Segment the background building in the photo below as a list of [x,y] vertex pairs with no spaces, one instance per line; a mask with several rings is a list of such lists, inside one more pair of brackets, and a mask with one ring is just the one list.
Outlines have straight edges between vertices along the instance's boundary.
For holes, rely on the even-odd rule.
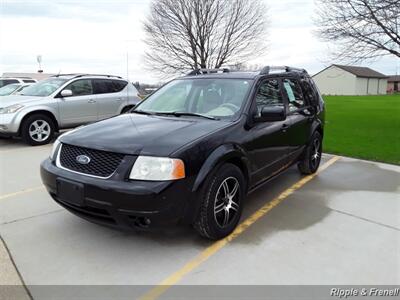
[[392,93],[396,93],[400,92],[400,75],[392,75],[394,76],[390,76],[388,79],[387,93],[392,94]]
[[324,69],[312,77],[319,88],[322,94],[329,95],[368,95],[387,94],[388,76],[366,67],[348,66],[338,65],[334,64]]
[[9,72],[5,72],[7,73],[3,73],[2,77],[29,77],[35,79],[39,81],[40,80],[45,79],[56,74],[42,73],[23,73]]

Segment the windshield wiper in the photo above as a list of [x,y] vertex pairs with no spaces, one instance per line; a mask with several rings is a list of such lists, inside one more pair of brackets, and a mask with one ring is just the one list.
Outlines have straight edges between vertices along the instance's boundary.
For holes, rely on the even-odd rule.
[[140,110],[132,110],[131,113],[134,113],[148,115],[154,115],[154,113],[146,111]]
[[189,116],[200,117],[212,120],[219,120],[218,118],[201,114],[196,113],[184,112],[175,111],[173,112],[158,112],[155,114],[160,115],[158,114],[167,115],[171,115],[179,117],[182,116]]

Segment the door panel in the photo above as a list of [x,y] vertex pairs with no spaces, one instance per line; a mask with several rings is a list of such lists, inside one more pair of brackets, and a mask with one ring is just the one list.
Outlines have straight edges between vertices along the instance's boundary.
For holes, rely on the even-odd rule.
[[103,119],[118,115],[121,111],[123,107],[127,106],[127,90],[126,88],[127,82],[122,80],[106,79],[94,79],[93,82],[94,92],[96,95],[96,99],[99,104],[99,120]]
[[288,128],[288,159],[290,163],[297,159],[304,149],[310,135],[310,133],[313,117],[310,110],[308,110],[308,105],[307,100],[302,90],[299,80],[292,78],[285,78],[283,81],[283,85],[285,93],[285,97],[287,101],[288,105],[287,118],[290,123],[290,128]]
[[270,177],[281,170],[286,164],[286,157],[288,153],[288,138],[287,131],[290,126],[289,120],[273,122],[257,122],[257,117],[259,117],[263,107],[268,106],[284,106],[282,91],[282,85],[280,79],[271,78],[261,82],[253,101],[253,106],[250,112],[256,122],[253,127],[249,130],[249,141],[245,146],[249,154],[249,158],[251,166],[252,183],[256,184]]
[[76,80],[64,88],[64,89],[72,91],[73,95],[69,97],[58,97],[60,118],[62,126],[66,127],[71,126],[97,121],[98,117],[98,111],[97,102],[94,98],[92,92],[92,87],[91,80],[84,79],[80,80]]
[[286,129],[288,123],[285,119],[285,121],[262,123],[258,124],[250,130],[251,138],[250,136],[250,141],[246,146],[249,156],[252,174],[252,182],[256,184],[272,176],[286,165],[286,161],[288,137]]

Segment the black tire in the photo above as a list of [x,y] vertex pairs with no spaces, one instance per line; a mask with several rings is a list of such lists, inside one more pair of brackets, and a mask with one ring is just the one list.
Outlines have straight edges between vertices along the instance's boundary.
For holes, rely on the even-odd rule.
[[[44,145],[50,143],[54,136],[55,129],[55,125],[53,120],[49,117],[45,115],[41,114],[33,114],[24,120],[21,126],[21,136],[23,141],[28,144],[34,146],[40,145]],[[45,126],[39,134],[31,136],[30,131],[35,128],[36,124],[43,125]]]
[[316,172],[317,171],[320,164],[322,152],[322,137],[320,133],[319,132],[315,132],[311,138],[311,140],[305,151],[303,159],[298,163],[298,167],[299,171],[303,174],[312,174]]
[[[217,240],[225,237],[231,233],[236,227],[239,222],[241,215],[243,206],[243,202],[245,194],[245,179],[240,169],[236,166],[232,164],[224,164],[214,172],[205,182],[202,188],[199,201],[201,201],[199,212],[193,225],[197,232],[202,236],[212,240]],[[229,194],[234,196],[228,201],[228,197],[224,197],[225,193],[225,186],[231,193]],[[237,182],[238,186],[235,194],[234,187]],[[218,209],[219,213],[215,213]],[[228,215],[226,223],[226,215]]]

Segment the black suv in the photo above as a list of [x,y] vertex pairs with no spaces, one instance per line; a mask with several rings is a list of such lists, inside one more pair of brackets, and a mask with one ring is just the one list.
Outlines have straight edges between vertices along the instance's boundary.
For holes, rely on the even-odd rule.
[[177,222],[192,225],[202,236],[212,239],[219,239],[231,233],[238,224],[247,193],[297,162],[301,174],[315,173],[320,163],[324,125],[324,103],[314,83],[305,70],[288,67],[266,67],[260,72],[230,72],[226,70],[195,70],[185,77],[174,80],[165,85],[128,113],[83,127],[64,134],[55,143],[50,157],[41,164],[41,177],[48,191],[55,201],[73,213],[90,221],[114,227],[144,229]]

